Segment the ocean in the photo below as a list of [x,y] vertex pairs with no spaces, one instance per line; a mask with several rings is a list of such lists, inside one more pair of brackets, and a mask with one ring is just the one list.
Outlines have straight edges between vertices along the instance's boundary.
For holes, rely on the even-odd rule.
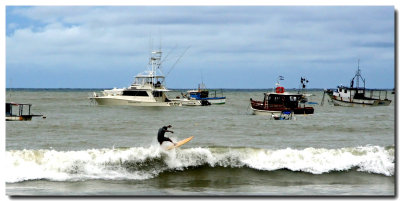
[[[47,118],[36,117],[27,122],[6,122],[5,180],[6,194],[10,196],[189,196],[396,196],[395,147],[395,96],[389,92],[387,97],[393,101],[389,106],[348,108],[331,105],[327,102],[321,107],[322,90],[313,90],[309,101],[317,102],[314,115],[297,115],[296,120],[284,121],[271,120],[269,116],[252,115],[249,105],[249,98],[261,100],[266,90],[224,90],[227,101],[225,105],[168,107],[99,106],[89,101],[89,93],[101,90],[81,89],[19,89],[6,92],[7,101],[33,104],[31,113],[43,115]],[[170,124],[174,133],[167,133],[175,142],[194,135],[193,140],[177,149],[165,151],[167,144],[159,145],[156,139],[158,128]],[[169,93],[170,99],[180,94],[178,90]]]

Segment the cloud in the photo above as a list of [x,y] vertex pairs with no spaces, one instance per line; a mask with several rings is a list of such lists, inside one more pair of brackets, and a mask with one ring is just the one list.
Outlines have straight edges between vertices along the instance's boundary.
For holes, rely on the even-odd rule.
[[[314,87],[325,87],[334,86],[339,82],[329,75],[336,70],[339,78],[344,72],[350,78],[355,70],[347,68],[355,65],[357,59],[376,65],[380,64],[382,79],[372,80],[378,85],[393,87],[394,80],[384,74],[394,74],[394,7],[297,7],[263,6],[259,7],[247,6],[161,6],[157,7],[147,6],[63,6],[13,7],[7,6],[7,33],[6,40],[7,62],[7,76],[14,76],[14,69],[30,66],[43,70],[62,71],[68,68],[71,72],[112,71],[123,75],[124,82],[118,80],[108,83],[111,87],[131,80],[133,75],[145,70],[150,47],[157,48],[161,45],[165,55],[174,48],[164,66],[169,69],[187,46],[191,46],[170,76],[177,80],[168,82],[175,88],[192,87],[180,85],[184,83],[195,82],[183,74],[191,71],[209,71],[224,74],[220,79],[230,80],[239,76],[270,76],[275,79],[277,73],[292,73],[295,81],[287,83],[297,86],[298,77],[316,70],[315,78],[320,84]],[[262,86],[262,79],[254,79],[258,82],[249,83],[242,79],[231,83],[233,88]],[[83,87],[97,87],[84,79],[79,81]],[[250,72],[255,71],[262,72],[256,75]]]

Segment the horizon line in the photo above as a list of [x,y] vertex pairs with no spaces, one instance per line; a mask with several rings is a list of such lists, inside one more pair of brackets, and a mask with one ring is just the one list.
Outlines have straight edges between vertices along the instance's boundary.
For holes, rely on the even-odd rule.
[[[52,90],[62,89],[66,90],[70,89],[75,90],[95,90],[114,89],[112,88],[106,87],[108,88],[98,87],[81,88],[65,87],[46,87],[48,88],[40,87],[31,88],[29,87],[17,87],[7,88],[6,86],[6,90],[9,89],[22,89],[41,90],[49,89]],[[222,89],[233,90],[255,90],[274,89],[270,87],[271,88],[208,88],[206,89],[213,90],[218,90]],[[315,90],[334,89],[338,87],[336,87],[334,88],[307,88],[304,90]],[[169,90],[183,90],[192,89],[194,88],[169,88]],[[395,87],[393,88],[365,88],[368,89],[379,89],[390,90],[394,90],[397,88]],[[303,89],[295,88],[286,88],[284,89],[293,90],[301,90]]]

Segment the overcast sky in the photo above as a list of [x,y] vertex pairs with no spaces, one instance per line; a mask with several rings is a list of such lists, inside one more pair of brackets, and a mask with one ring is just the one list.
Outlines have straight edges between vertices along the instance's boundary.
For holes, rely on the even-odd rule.
[[101,88],[126,87],[130,85],[135,75],[146,70],[150,49],[161,48],[167,58],[163,64],[163,71],[167,76],[166,83],[168,88],[194,88],[202,81],[210,88],[272,88],[278,76],[286,78],[281,84],[289,88],[298,88],[302,76],[308,79],[310,88],[333,88],[340,84],[348,85],[355,73],[359,58],[361,72],[366,81],[366,88],[393,88],[395,84],[394,49],[394,6],[351,6],[333,7],[305,6],[301,7],[289,6],[191,6],[163,7],[141,6],[82,6],[50,6],[26,7],[6,6],[6,87],[43,88]]

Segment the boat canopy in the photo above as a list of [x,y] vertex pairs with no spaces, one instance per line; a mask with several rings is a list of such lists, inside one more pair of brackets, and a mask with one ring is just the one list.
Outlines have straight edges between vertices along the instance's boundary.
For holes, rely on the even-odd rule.
[[164,76],[160,76],[144,75],[140,75],[135,77],[133,85],[134,84],[140,85],[149,84],[159,84],[161,87],[161,83],[163,83],[165,79],[165,77]]

